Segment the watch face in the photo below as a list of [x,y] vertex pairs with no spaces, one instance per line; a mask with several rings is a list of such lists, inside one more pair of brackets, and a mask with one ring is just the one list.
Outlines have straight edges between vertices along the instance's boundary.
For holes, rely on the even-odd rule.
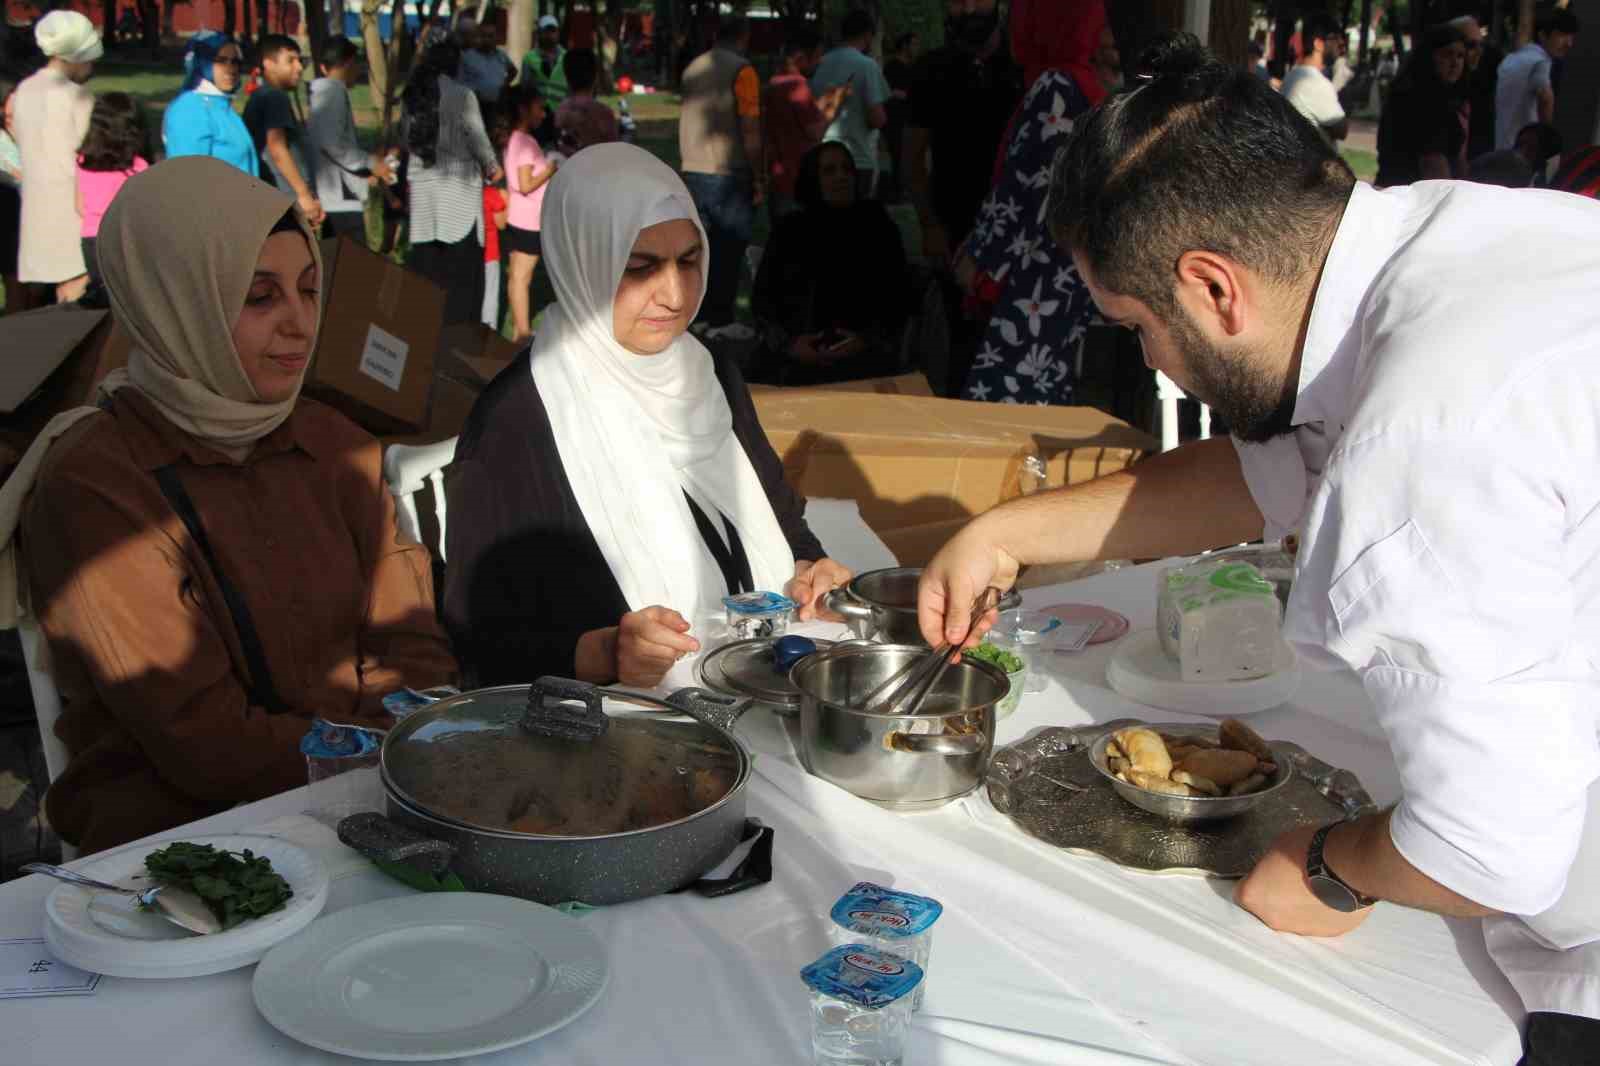
[[1345,913],[1350,913],[1362,908],[1360,902],[1349,888],[1338,881],[1325,875],[1319,874],[1307,878],[1310,888],[1319,901],[1332,909]]

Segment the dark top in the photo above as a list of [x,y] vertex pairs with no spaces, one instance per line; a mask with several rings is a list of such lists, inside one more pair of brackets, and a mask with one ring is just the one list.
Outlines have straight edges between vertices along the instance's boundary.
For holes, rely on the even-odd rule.
[[908,125],[929,130],[932,171],[931,205],[953,248],[969,234],[981,203],[989,192],[997,152],[1023,92],[1018,71],[1010,61],[997,55],[982,63],[967,49],[949,46],[929,52],[917,61],[913,74]]
[[891,58],[884,63],[883,68],[885,79],[892,90],[910,93],[913,75],[913,65],[897,58]]
[[790,341],[797,335],[837,328],[895,339],[908,314],[907,265],[899,230],[881,203],[863,200],[847,208],[816,207],[796,212],[782,219],[770,237],[751,292],[751,309],[764,326],[780,329]]
[[[551,423],[532,376],[527,352],[502,371],[477,400],[459,439],[448,487],[447,569],[444,602],[445,623],[471,685],[528,683],[543,675],[572,676],[578,638],[587,631],[613,626],[630,610],[588,526],[562,466]],[[730,359],[716,358],[716,373],[728,396],[734,431],[764,488],[796,559],[817,560],[826,553],[803,519],[805,501],[785,482],[781,462],[765,436],[744,381]]]
[[260,176],[262,180],[275,183],[280,190],[293,197],[295,191],[278,173],[266,152],[266,138],[269,131],[279,129],[284,130],[287,143],[302,178],[310,188],[315,189],[315,173],[310,164],[303,129],[294,100],[284,91],[264,85],[252,94],[243,111],[243,120],[250,133],[260,160]]
[[1378,171],[1375,183],[1381,187],[1407,185],[1421,179],[1421,156],[1439,153],[1453,164],[1461,151],[1465,139],[1459,115],[1459,100],[1452,96],[1422,87],[1412,88],[1397,80],[1381,117],[1378,134]]
[[1469,161],[1494,150],[1494,138],[1496,115],[1496,94],[1499,64],[1505,56],[1502,50],[1485,40],[1482,57],[1476,70],[1468,74],[1468,93],[1471,106],[1469,140],[1466,154]]

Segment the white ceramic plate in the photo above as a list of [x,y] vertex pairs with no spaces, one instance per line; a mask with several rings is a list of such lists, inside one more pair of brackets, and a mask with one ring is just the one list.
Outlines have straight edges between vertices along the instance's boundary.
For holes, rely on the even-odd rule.
[[312,1047],[359,1058],[412,1061],[445,1059],[487,1053],[524,1043],[574,1021],[595,1004],[608,982],[605,948],[579,919],[527,901],[497,895],[447,892],[397,897],[333,913],[266,955],[255,973],[253,988],[258,1009],[278,1030]]
[[1107,667],[1107,679],[1114,691],[1136,702],[1161,709],[1219,718],[1257,713],[1280,705],[1292,697],[1298,685],[1299,675],[1293,650],[1280,640],[1275,672],[1265,677],[1246,681],[1200,682],[1182,680],[1178,664],[1166,656],[1156,629],[1136,632],[1124,640]]
[[94,879],[134,887],[150,885],[143,863],[146,855],[178,839],[238,852],[247,849],[270,860],[274,870],[288,882],[294,894],[283,909],[209,937],[190,934],[153,915],[141,913],[132,898],[60,883],[46,899],[45,941],[58,958],[82,969],[117,977],[168,978],[201,976],[235,969],[258,961],[271,947],[309,925],[325,907],[330,879],[320,860],[303,848],[270,836],[241,834],[189,837],[132,845],[72,864],[72,869]]

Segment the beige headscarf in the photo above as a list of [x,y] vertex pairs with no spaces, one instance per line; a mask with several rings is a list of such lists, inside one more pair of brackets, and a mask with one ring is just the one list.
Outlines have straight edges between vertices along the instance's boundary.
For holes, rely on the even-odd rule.
[[[267,184],[210,156],[171,159],[128,179],[104,215],[96,248],[115,321],[133,342],[127,369],[109,374],[99,389],[102,398],[123,387],[135,387],[175,426],[240,462],[255,443],[281,425],[292,412],[298,395],[278,403],[261,403],[245,374],[232,340],[232,327],[244,305],[260,250],[275,226],[295,207],[293,200]],[[50,444],[98,408],[82,407],[63,412],[46,425],[0,490],[0,628],[14,627],[25,587],[18,572],[15,538],[24,505]],[[320,275],[322,258],[314,235],[296,210],[293,217],[304,233]]]
[[45,15],[35,26],[36,43],[45,56],[73,63],[98,61],[102,56],[104,50],[100,35],[86,16],[76,11],[56,10]]

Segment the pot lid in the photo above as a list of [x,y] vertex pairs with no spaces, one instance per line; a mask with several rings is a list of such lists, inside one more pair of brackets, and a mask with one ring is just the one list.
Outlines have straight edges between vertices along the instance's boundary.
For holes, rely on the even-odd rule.
[[[702,658],[699,671],[703,683],[712,690],[729,695],[751,698],[770,704],[799,707],[801,694],[788,675],[788,671],[780,671],[775,664],[775,645],[780,638],[769,637],[736,641],[715,649]],[[819,651],[834,647],[834,641],[817,639],[812,641]]]
[[531,686],[515,685],[467,692],[413,713],[390,732],[382,751],[382,773],[387,789],[403,803],[433,817],[472,829],[565,837],[597,837],[648,829],[687,819],[724,800],[741,782],[749,763],[740,745],[728,734],[649,697],[602,692],[602,709],[609,723],[603,734],[592,740],[558,739],[524,729]]

